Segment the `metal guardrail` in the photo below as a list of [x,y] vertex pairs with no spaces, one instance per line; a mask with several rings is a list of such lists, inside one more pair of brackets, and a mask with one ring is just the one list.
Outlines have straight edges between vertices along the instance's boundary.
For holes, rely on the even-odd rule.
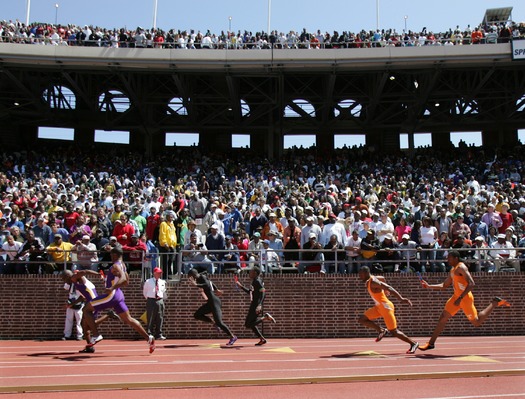
[[47,45],[63,45],[79,47],[135,48],[146,49],[178,49],[185,50],[189,49],[204,50],[235,50],[270,49],[274,50],[285,49],[340,49],[377,48],[393,46],[402,47],[422,47],[448,45],[478,45],[501,43],[508,43],[512,41],[525,39],[524,37],[497,38],[495,42],[487,42],[485,37],[475,44],[470,37],[427,39],[422,44],[417,36],[408,40],[403,39],[394,41],[390,40],[374,40],[352,41],[322,42],[302,41],[298,38],[294,40],[288,40],[282,44],[279,39],[274,43],[240,42],[229,39],[210,43],[200,41],[190,42],[167,42],[138,45],[132,41],[121,42],[104,39],[95,41],[87,39],[82,41],[63,39],[53,40],[49,38],[34,38],[16,38],[9,40],[0,40],[0,43]]
[[[349,273],[356,273],[360,267],[366,265],[376,268],[381,265],[384,272],[398,271],[403,272],[443,272],[447,270],[446,253],[451,250],[457,250],[465,255],[464,260],[474,271],[525,271],[520,265],[525,263],[525,248],[518,247],[508,248],[509,256],[503,256],[496,254],[501,249],[487,248],[457,248],[411,249],[397,248],[393,250],[399,254],[395,259],[381,259],[383,254],[390,251],[386,249],[379,250],[376,255],[367,259],[361,255],[350,257],[346,254],[350,251],[322,249],[313,250],[297,249],[284,249],[275,251],[280,259],[268,265],[265,254],[266,250],[208,250],[205,259],[193,260],[187,254],[192,252],[199,255],[199,250],[187,250],[176,252],[172,270],[167,270],[163,263],[168,253],[162,252],[152,254],[143,253],[139,262],[133,262],[134,267],[128,263],[128,272],[140,272],[142,280],[151,277],[153,268],[157,266],[161,268],[165,277],[171,280],[179,280],[193,265],[202,270],[207,269],[213,273],[240,273],[255,265],[260,267],[265,273],[300,273],[304,272]],[[38,274],[57,273],[63,270],[88,267],[80,265],[74,255],[78,251],[63,251],[71,255],[65,256],[63,262],[55,263],[49,255],[35,261],[24,260],[6,261],[2,262],[17,265],[39,265]],[[106,268],[111,264],[111,260],[104,260],[100,260],[90,269]],[[235,252],[240,256],[233,261],[222,259],[221,254],[227,254]],[[304,259],[307,253],[323,254],[322,258],[311,260]],[[289,258],[288,254],[299,254],[297,258]],[[99,255],[106,251],[96,251]],[[255,254],[251,260],[249,254]]]

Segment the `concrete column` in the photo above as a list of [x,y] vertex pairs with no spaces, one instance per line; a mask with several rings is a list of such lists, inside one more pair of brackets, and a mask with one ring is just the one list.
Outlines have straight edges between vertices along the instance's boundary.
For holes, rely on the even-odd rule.
[[518,134],[517,129],[499,128],[501,129],[487,130],[482,131],[482,145],[491,148],[495,147],[499,147],[512,146],[518,144]]
[[334,149],[334,136],[336,136],[332,133],[323,132],[321,133],[316,134],[316,144],[317,150],[319,154],[328,154],[333,153]]
[[31,147],[35,148],[38,138],[38,126],[22,126],[15,124],[6,124],[2,123],[0,126],[0,144],[4,149],[13,148],[24,147],[22,148]]
[[232,148],[232,133],[228,132],[206,131],[204,132],[200,132],[199,143],[199,147],[205,150],[219,151],[221,152],[228,153]]
[[399,151],[400,147],[399,132],[395,131],[370,130],[366,134],[366,144],[370,151],[380,151],[395,152]]
[[90,128],[76,128],[74,132],[74,138],[75,144],[80,146],[84,148],[88,148],[92,146],[94,143],[95,137],[95,133],[94,129]]
[[451,144],[450,139],[450,132],[446,131],[436,131],[431,133],[432,137],[432,147],[436,148],[437,149],[443,149],[450,148]]

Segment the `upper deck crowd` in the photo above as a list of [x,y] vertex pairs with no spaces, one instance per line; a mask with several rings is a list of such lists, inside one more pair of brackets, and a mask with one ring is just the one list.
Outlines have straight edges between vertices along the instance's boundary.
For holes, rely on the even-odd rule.
[[504,43],[514,39],[523,39],[525,35],[525,24],[512,22],[489,22],[484,25],[462,28],[458,26],[454,29],[450,28],[441,32],[433,32],[424,27],[419,31],[398,32],[394,29],[363,29],[356,31],[349,30],[328,32],[303,30],[299,31],[291,30],[286,32],[277,30],[271,32],[231,31],[212,32],[208,30],[147,28],[139,27],[135,29],[119,28],[110,29],[91,25],[80,26],[72,24],[65,25],[46,23],[32,23],[27,26],[19,21],[4,21],[0,23],[0,40],[7,43],[51,45],[88,46],[131,48],[207,49],[309,49],[352,48],[416,46],[468,45]]
[[[461,145],[445,150],[422,148],[412,153],[378,153],[366,147],[340,149],[324,154],[315,149],[289,149],[279,161],[259,158],[248,149],[237,149],[226,158],[220,154],[200,152],[199,148],[172,148],[149,159],[142,154],[114,149],[105,152],[58,146],[36,150],[3,152],[0,156],[2,168],[0,175],[0,228],[6,260],[18,261],[46,253],[59,263],[65,259],[57,247],[66,251],[83,251],[86,264],[98,262],[92,251],[100,251],[118,242],[128,251],[155,251],[171,254],[181,251],[191,266],[191,252],[201,244],[209,253],[194,261],[201,265],[212,260],[211,272],[218,271],[216,262],[224,260],[222,252],[211,257],[213,250],[237,249],[239,268],[255,260],[258,251],[269,248],[278,251],[273,268],[287,264],[303,268],[296,254],[279,253],[279,249],[334,249],[343,253],[345,272],[356,272],[355,262],[391,261],[395,271],[403,269],[403,260],[422,260],[421,271],[442,271],[438,248],[473,248],[468,255],[475,259],[477,244],[494,248],[489,261],[478,263],[482,270],[493,271],[508,266],[518,270],[521,253],[510,249],[525,246],[525,163],[523,147],[493,149]],[[391,249],[406,249],[390,259]],[[323,265],[331,259],[327,256],[319,262]],[[519,261],[505,266],[506,259]],[[26,266],[18,272],[31,271]],[[168,256],[166,265],[174,260]]]

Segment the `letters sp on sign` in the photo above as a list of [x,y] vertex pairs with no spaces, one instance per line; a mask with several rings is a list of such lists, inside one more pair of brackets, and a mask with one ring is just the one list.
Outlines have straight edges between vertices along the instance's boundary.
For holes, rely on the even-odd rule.
[[525,40],[513,40],[512,43],[512,59],[515,60],[525,60]]

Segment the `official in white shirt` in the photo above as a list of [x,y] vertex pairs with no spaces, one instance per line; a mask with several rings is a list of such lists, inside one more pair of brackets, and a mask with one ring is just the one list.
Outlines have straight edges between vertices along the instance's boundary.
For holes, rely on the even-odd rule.
[[153,269],[153,277],[145,281],[143,288],[143,294],[147,301],[146,305],[147,319],[147,329],[148,333],[154,336],[158,340],[165,340],[166,338],[163,334],[162,328],[165,308],[164,299],[166,299],[166,281],[161,278],[163,270],[157,267]]

